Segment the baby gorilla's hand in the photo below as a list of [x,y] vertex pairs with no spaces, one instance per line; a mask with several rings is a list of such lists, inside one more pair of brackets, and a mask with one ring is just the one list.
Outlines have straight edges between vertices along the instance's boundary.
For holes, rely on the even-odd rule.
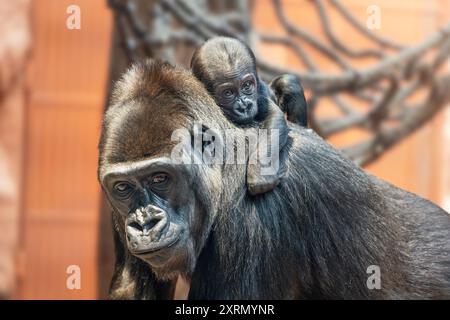
[[281,166],[277,172],[273,175],[262,175],[262,168],[260,162],[255,163],[249,163],[247,167],[247,186],[249,193],[253,196],[271,191],[278,185],[286,173],[286,166]]

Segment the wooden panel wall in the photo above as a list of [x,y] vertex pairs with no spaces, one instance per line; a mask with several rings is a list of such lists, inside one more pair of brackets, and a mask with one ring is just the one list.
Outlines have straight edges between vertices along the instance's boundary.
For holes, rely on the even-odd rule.
[[[26,138],[23,222],[23,251],[19,279],[20,289],[18,297],[27,299],[42,298],[84,299],[97,298],[97,261],[99,201],[100,191],[96,178],[97,158],[97,147],[101,117],[104,103],[108,66],[111,17],[105,1],[73,0],[35,0],[33,4],[33,56],[29,73],[29,101],[26,113]],[[69,265],[78,265],[81,269],[81,290],[66,289],[66,270]],[[81,8],[81,30],[66,29],[67,7],[74,4]]]

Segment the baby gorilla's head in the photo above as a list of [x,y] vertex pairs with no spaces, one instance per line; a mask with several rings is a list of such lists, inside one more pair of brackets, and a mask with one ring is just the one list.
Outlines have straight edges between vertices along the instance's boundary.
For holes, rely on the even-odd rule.
[[254,55],[250,48],[242,42],[236,39],[221,37],[217,37],[208,41],[194,53],[191,63],[192,72],[206,87],[210,94],[214,96],[216,102],[222,109],[228,119],[238,124],[246,124],[253,121],[258,112],[258,78],[256,70],[255,59]]

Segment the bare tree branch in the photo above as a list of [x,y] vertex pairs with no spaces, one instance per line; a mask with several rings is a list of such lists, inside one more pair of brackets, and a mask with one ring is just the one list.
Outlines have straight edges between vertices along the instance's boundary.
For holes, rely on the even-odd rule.
[[[367,140],[358,142],[341,150],[361,166],[368,164],[420,127],[430,119],[450,101],[450,73],[442,69],[450,54],[450,23],[415,46],[407,47],[387,38],[377,35],[360,22],[337,0],[311,0],[310,5],[314,7],[326,39],[320,39],[289,19],[281,0],[272,0],[271,4],[283,33],[269,33],[256,30],[252,25],[252,9],[258,1],[176,0],[143,1],[139,0],[108,0],[113,11],[121,45],[130,61],[148,56],[161,58],[174,62],[180,47],[193,49],[211,37],[222,35],[242,39],[255,48],[266,46],[279,46],[291,52],[303,68],[298,70],[281,66],[256,50],[260,76],[267,81],[278,75],[289,73],[299,76],[305,88],[311,92],[309,120],[311,127],[325,138],[353,128],[364,128],[371,136]],[[359,49],[353,48],[335,33],[330,18],[332,14],[339,15],[355,30],[370,41],[369,48]],[[319,116],[316,110],[322,97],[330,97],[341,117]],[[320,68],[318,57],[335,64],[339,69],[334,73]],[[420,90],[428,93],[421,103],[411,104],[411,98]],[[356,68],[356,62],[369,57],[373,62],[368,68]],[[313,59],[310,51],[316,51]]]

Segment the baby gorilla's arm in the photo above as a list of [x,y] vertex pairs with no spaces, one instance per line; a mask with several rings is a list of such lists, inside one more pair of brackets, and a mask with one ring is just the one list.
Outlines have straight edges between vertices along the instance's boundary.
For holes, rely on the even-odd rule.
[[280,162],[280,154],[287,141],[288,133],[288,129],[284,114],[277,105],[268,98],[261,102],[267,104],[267,114],[260,127],[262,129],[268,129],[268,134],[266,154],[270,150],[271,155],[274,151],[274,147],[271,143],[272,130],[277,130],[278,136],[278,154],[271,157],[271,161],[275,161],[278,163],[271,163],[271,166],[278,165],[274,173],[272,174],[263,174],[261,160],[257,155],[261,153],[259,142],[256,150],[250,155],[247,170],[247,183],[250,194],[255,195],[267,192],[273,190],[279,183],[286,173],[286,169],[284,163]]

